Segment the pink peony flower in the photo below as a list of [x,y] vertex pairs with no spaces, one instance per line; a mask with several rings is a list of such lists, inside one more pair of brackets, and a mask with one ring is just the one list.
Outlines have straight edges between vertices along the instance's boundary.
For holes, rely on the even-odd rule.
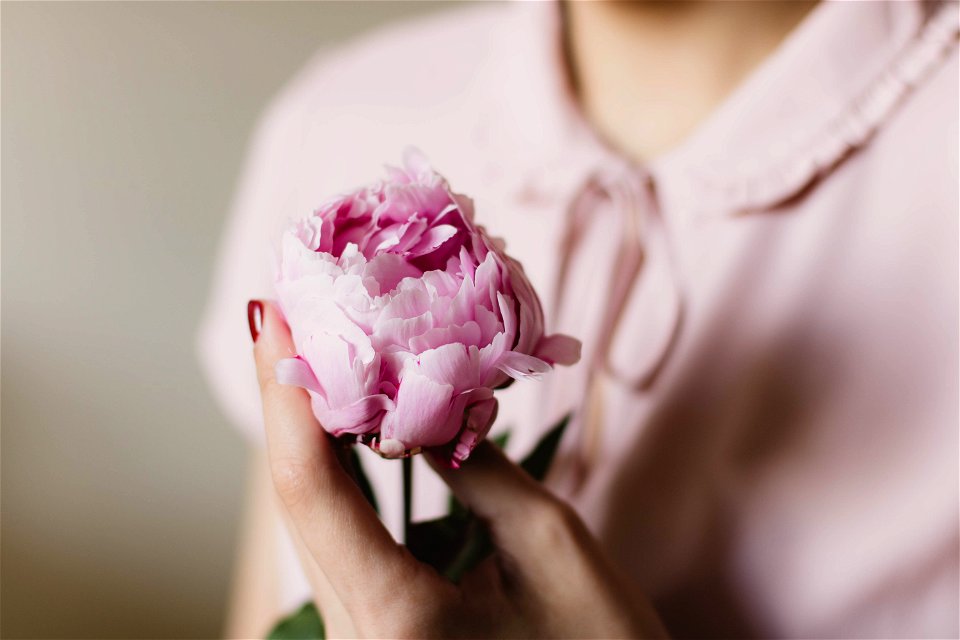
[[572,364],[579,359],[580,342],[564,335],[545,336],[541,304],[519,264],[504,253],[502,241],[492,239],[473,220],[472,200],[453,192],[417,151],[407,150],[404,169],[388,168],[389,179],[335,198],[285,232],[276,287],[280,306],[290,327],[298,355],[277,364],[278,381],[308,389],[319,424],[335,436],[353,434],[387,457],[399,457],[432,446],[457,467],[488,432],[498,412],[493,390],[515,379],[543,374],[555,364]]

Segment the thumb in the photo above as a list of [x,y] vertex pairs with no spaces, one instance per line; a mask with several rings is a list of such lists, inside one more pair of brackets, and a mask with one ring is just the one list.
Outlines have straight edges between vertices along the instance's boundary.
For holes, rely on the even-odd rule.
[[498,547],[514,556],[522,557],[529,552],[529,546],[535,542],[530,534],[542,524],[563,526],[573,511],[515,463],[508,459],[500,449],[488,441],[481,442],[459,469],[452,469],[427,455],[430,464],[459,500],[490,525]]

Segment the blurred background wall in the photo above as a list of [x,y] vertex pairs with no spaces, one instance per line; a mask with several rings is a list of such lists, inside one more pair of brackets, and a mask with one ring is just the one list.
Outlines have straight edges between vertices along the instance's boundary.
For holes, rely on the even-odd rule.
[[193,356],[194,334],[205,297],[221,225],[228,210],[251,129],[267,101],[312,53],[380,24],[449,7],[442,3],[374,2],[299,3],[35,3],[3,2],[0,8],[2,71],[2,303],[2,401],[2,554],[0,635],[6,638],[214,637],[220,633],[244,482],[245,446],[212,403]]

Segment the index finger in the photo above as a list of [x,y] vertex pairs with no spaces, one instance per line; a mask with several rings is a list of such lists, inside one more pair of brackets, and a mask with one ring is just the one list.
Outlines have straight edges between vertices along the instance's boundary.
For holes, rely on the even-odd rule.
[[279,495],[303,541],[347,608],[383,598],[395,598],[400,584],[409,584],[418,572],[418,564],[406,550],[395,542],[353,481],[340,465],[331,441],[313,414],[309,396],[304,389],[277,383],[275,368],[278,361],[296,354],[288,328],[277,310],[270,303],[262,304],[262,331],[255,341],[254,351],[263,404],[264,420],[272,478]]

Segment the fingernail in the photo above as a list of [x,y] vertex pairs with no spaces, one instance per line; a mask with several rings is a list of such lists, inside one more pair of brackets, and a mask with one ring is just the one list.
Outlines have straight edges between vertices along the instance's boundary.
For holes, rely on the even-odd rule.
[[255,344],[262,330],[263,314],[263,305],[261,301],[257,300],[249,300],[247,309],[248,323],[251,337]]

